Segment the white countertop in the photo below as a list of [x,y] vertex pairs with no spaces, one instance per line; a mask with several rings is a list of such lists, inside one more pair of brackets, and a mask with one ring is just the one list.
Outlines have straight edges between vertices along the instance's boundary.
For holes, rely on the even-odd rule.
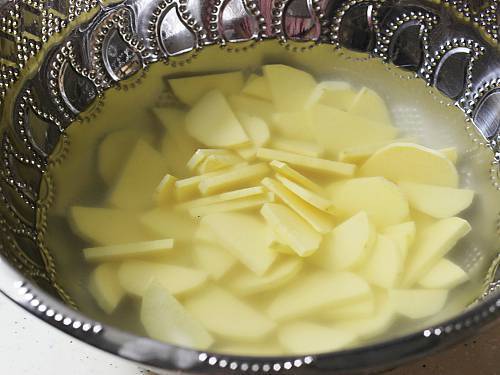
[[0,374],[19,375],[138,375],[148,374],[148,371],[142,371],[135,365],[100,351],[80,342],[53,328],[29,314],[0,294]]

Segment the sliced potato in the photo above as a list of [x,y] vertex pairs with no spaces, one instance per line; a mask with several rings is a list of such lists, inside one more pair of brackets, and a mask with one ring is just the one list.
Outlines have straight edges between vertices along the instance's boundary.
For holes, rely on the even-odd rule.
[[89,290],[99,307],[108,314],[114,313],[114,311],[125,296],[125,292],[119,283],[117,266],[112,263],[102,263],[93,270],[90,276],[89,286]]
[[159,184],[156,188],[153,196],[153,200],[159,205],[163,205],[170,202],[173,197],[174,190],[177,179],[176,177],[170,174],[166,174],[161,180]]
[[244,341],[257,341],[269,335],[275,328],[275,323],[264,315],[243,301],[218,286],[210,285],[202,291],[191,297],[187,298],[184,305],[191,314],[201,321],[208,331],[226,338]]
[[207,157],[211,155],[231,155],[232,153],[231,151],[224,149],[216,149],[212,148],[210,149],[197,149],[188,161],[186,166],[192,171],[196,171],[199,166],[205,159]]
[[179,209],[198,207],[204,206],[212,204],[225,202],[233,200],[238,199],[256,196],[260,195],[265,193],[267,191],[261,186],[255,186],[253,187],[245,188],[226,192],[219,194],[192,200],[180,204],[175,207]]
[[228,281],[229,287],[235,294],[242,295],[250,295],[277,288],[287,283],[298,274],[302,267],[302,263],[301,260],[294,257],[288,257],[277,260],[263,276],[256,276],[254,273],[244,270]]
[[468,280],[469,276],[464,270],[454,263],[444,258],[439,261],[419,280],[418,284],[423,288],[436,289],[452,289]]
[[301,111],[297,112],[293,111],[294,112],[272,112],[272,120],[270,124],[275,132],[286,138],[304,141],[314,141],[314,137],[312,131],[312,122],[313,118],[310,111]]
[[201,143],[210,147],[236,147],[248,144],[250,141],[224,96],[220,91],[215,90],[207,93],[191,109],[187,114],[185,119],[187,133]]
[[207,224],[202,221],[201,220],[196,230],[193,238],[197,241],[215,246],[221,246],[217,237]]
[[265,193],[257,195],[244,198],[236,199],[225,202],[218,203],[197,207],[193,207],[188,209],[190,215],[195,218],[217,213],[223,213],[227,212],[240,211],[260,208],[262,205],[275,200],[275,196],[274,193]]
[[297,111],[304,108],[308,99],[316,87],[316,81],[311,75],[303,71],[284,65],[277,64],[275,65],[267,65],[262,68],[265,77],[268,83],[272,97],[278,111],[288,112]]
[[[203,217],[200,225],[207,225],[226,249],[249,269],[258,275],[262,275],[268,270],[275,260],[277,255],[268,248],[268,234],[267,229],[264,223],[251,215],[229,212],[231,213],[219,213],[208,215]],[[252,241],[248,241],[247,237],[250,232],[252,235]]]
[[350,303],[346,305],[325,309],[321,314],[322,317],[335,321],[342,320],[360,319],[367,318],[374,316],[376,309],[376,300],[374,294],[360,301]]
[[356,342],[357,336],[351,332],[333,328],[315,323],[299,321],[291,323],[285,325],[278,330],[278,337],[281,345],[287,349],[290,354],[302,354],[319,353],[344,349]]
[[148,335],[154,339],[172,344],[184,346],[197,349],[207,349],[214,344],[214,340],[201,323],[189,314],[178,300],[165,288],[157,284],[152,284],[147,290],[144,295],[141,306],[141,321]]
[[323,154],[323,150],[317,143],[310,141],[305,141],[292,139],[282,138],[275,138],[272,142],[272,148],[283,151],[295,153],[306,156],[315,157],[319,157]]
[[456,148],[454,147],[449,147],[447,148],[441,149],[438,151],[444,155],[444,156],[454,164],[456,164],[458,159],[458,152]]
[[176,240],[184,242],[190,241],[196,228],[195,227],[195,223],[178,212],[168,208],[156,208],[146,212],[139,217],[142,224],[159,238],[173,238]]
[[370,177],[368,178],[357,178],[338,183],[333,185],[330,190],[330,198],[335,209],[335,213],[341,217],[346,218],[351,216],[360,211],[365,211],[376,226],[381,228],[400,223],[408,219],[409,215],[409,206],[406,198],[400,190],[398,186],[382,177]]
[[276,179],[282,183],[286,188],[303,200],[313,206],[323,211],[330,213],[334,212],[334,208],[332,202],[320,195],[313,191],[308,189],[281,175],[277,174]]
[[456,245],[459,240],[470,232],[471,228],[470,224],[466,220],[456,217],[439,220],[428,227],[418,236],[412,251],[411,257],[407,260],[404,280],[402,285],[408,287],[412,286],[421,277],[425,274],[444,256]]
[[224,276],[236,263],[236,259],[227,251],[217,246],[205,243],[198,243],[200,244],[195,244],[193,248],[194,262],[198,268],[203,270],[209,274],[213,280],[217,280]]
[[457,188],[458,184],[458,174],[455,165],[440,153],[420,145],[409,143],[394,143],[381,149],[371,156],[361,167],[359,172],[363,176],[382,176],[394,182],[409,182]]
[[383,98],[373,90],[366,87],[363,87],[358,93],[354,99],[348,111],[357,115],[362,116],[382,124],[390,125],[392,122],[389,110]]
[[192,106],[204,95],[210,91],[216,89],[220,91],[225,95],[230,95],[239,93],[243,87],[244,83],[243,74],[239,71],[236,72],[213,74],[189,77],[181,78],[169,79],[168,82],[177,98],[184,103]]
[[269,163],[272,169],[276,172],[292,181],[296,182],[304,187],[313,191],[319,194],[323,193],[323,189],[317,184],[302,174],[291,167],[287,164],[277,160],[274,160]]
[[273,99],[266,77],[254,75],[253,77],[251,76],[247,81],[241,92],[243,94],[261,99],[263,100],[272,101]]
[[316,231],[304,220],[289,208],[283,205],[266,203],[262,207],[261,212],[268,224],[279,237],[282,240],[295,251],[297,255],[304,257],[312,254],[318,249],[322,239],[321,235]]
[[87,248],[83,249],[85,259],[89,262],[93,262],[119,260],[126,258],[142,256],[161,255],[170,252],[174,247],[174,239],[163,239],[161,240],[157,240],[142,242],[131,243]]
[[314,270],[293,281],[284,288],[272,301],[267,310],[268,315],[276,321],[283,321],[301,317],[308,314],[321,311],[326,308],[330,308],[361,300],[370,296],[371,291],[369,286],[363,279],[356,275],[348,272],[332,273],[318,270]]
[[380,149],[390,144],[395,143],[399,143],[403,142],[406,143],[414,141],[408,138],[397,138],[399,139],[394,139],[371,143],[372,144],[364,144],[359,146],[355,146],[343,149],[339,152],[338,157],[339,161],[343,162],[360,164],[365,162],[370,156]]
[[233,153],[228,153],[224,155],[209,155],[202,161],[198,167],[198,171],[200,174],[204,174],[215,171],[234,166],[239,164],[243,162],[242,158],[237,155]]
[[316,252],[311,259],[316,265],[329,270],[342,270],[355,268],[364,262],[367,258],[376,240],[376,234],[374,226],[369,219],[367,214],[362,211],[342,223],[333,229],[333,231],[325,236],[320,250]]
[[306,108],[310,108],[318,103],[335,108],[346,111],[350,108],[357,94],[347,82],[343,81],[323,81],[316,86],[307,103]]
[[207,274],[201,271],[189,268],[179,266],[163,264],[155,262],[150,262],[134,260],[124,262],[120,267],[118,274],[120,283],[125,290],[132,295],[142,297],[153,282],[158,284],[165,288],[173,295],[177,295],[191,291],[203,285],[207,280]]
[[397,245],[402,257],[403,261],[406,257],[415,239],[416,235],[416,226],[414,222],[407,222],[398,224],[391,226],[385,227],[383,234],[392,239]]
[[369,282],[374,285],[387,289],[395,287],[400,279],[403,268],[403,259],[400,248],[398,246],[389,236],[381,235],[379,234],[372,251],[366,263],[361,266],[360,274]]
[[232,95],[228,97],[228,101],[231,107],[235,113],[246,113],[252,116],[256,116],[263,119],[266,123],[270,124],[273,114],[275,111],[274,105],[268,101],[258,99],[250,96],[244,95]]
[[[153,194],[159,182],[166,173],[166,163],[163,156],[143,141],[139,140],[132,152],[120,176],[116,185],[111,193],[109,200],[112,205],[118,208],[135,210],[147,208],[153,204],[152,200]],[[147,168],[143,167],[147,164]]]
[[237,113],[237,117],[238,117],[243,128],[251,140],[254,146],[261,147],[268,143],[270,138],[270,133],[269,128],[267,124],[264,120],[259,117],[249,115],[246,113]]
[[152,239],[145,229],[139,221],[136,213],[118,209],[101,208],[74,206],[69,209],[69,222],[74,232],[86,240],[99,245],[109,245],[143,241]]
[[397,289],[389,291],[390,301],[396,312],[411,319],[422,319],[436,314],[442,310],[447,299],[448,291],[443,289]]
[[458,189],[446,187],[406,182],[400,182],[399,186],[406,196],[410,204],[413,208],[436,218],[445,218],[455,216],[467,208],[471,205],[474,197],[474,191],[467,189]]

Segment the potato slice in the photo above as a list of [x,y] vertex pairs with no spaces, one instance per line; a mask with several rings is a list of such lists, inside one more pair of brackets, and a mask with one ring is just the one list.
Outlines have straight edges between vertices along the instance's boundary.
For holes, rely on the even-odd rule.
[[259,181],[264,177],[269,174],[270,170],[269,166],[265,163],[259,163],[229,170],[224,173],[202,179],[199,185],[200,192],[204,195],[209,195],[229,190],[233,188],[240,187],[246,184]]
[[388,108],[383,98],[381,98],[379,94],[373,90],[366,87],[363,87],[358,93],[354,99],[348,111],[354,114],[365,117],[373,121],[383,124],[392,125],[391,116]]
[[279,182],[270,178],[264,178],[261,183],[265,187],[272,192],[289,207],[313,227],[317,232],[324,234],[330,232],[333,227],[333,223],[332,216],[321,211],[311,205],[298,197]]
[[394,241],[388,236],[378,234],[376,241],[371,254],[365,264],[361,266],[360,274],[371,284],[387,289],[395,287],[400,279],[403,268],[403,259],[401,251],[395,241]]
[[346,111],[350,108],[357,94],[347,82],[343,81],[323,81],[316,86],[307,103],[306,108],[310,108],[318,103],[335,108]]
[[342,270],[355,268],[364,262],[367,258],[376,241],[376,232],[366,213],[362,211],[342,223],[333,229],[333,231],[325,236],[321,247],[311,259],[316,265],[329,270]]
[[323,193],[323,189],[317,184],[302,174],[291,167],[287,164],[277,160],[274,160],[269,163],[272,169],[276,172],[292,181],[296,182],[304,187],[313,191],[320,194]]
[[249,77],[246,83],[241,92],[243,94],[254,97],[264,100],[271,101],[273,100],[272,94],[267,80],[264,76],[252,75],[254,76]]
[[201,292],[191,297],[187,298],[184,305],[191,314],[201,321],[208,331],[226,338],[244,341],[257,341],[269,335],[275,328],[275,323],[258,311],[243,301],[218,286],[210,285]]
[[276,179],[282,183],[286,188],[311,205],[319,209],[328,213],[334,212],[334,208],[332,202],[313,191],[306,188],[281,175],[277,174]]
[[178,179],[174,176],[170,174],[166,174],[161,180],[159,184],[156,188],[153,197],[154,202],[160,205],[164,205],[172,200],[175,186],[175,183]]
[[331,308],[325,309],[321,314],[321,316],[329,320],[337,321],[340,320],[345,320],[358,319],[369,318],[375,315],[376,307],[376,302],[375,298],[372,294],[371,296],[359,301],[342,306],[338,306]]
[[422,319],[436,314],[444,308],[448,295],[448,291],[443,289],[397,289],[389,291],[390,301],[396,312],[411,319]]
[[231,151],[224,149],[197,149],[190,158],[187,163],[187,167],[192,171],[196,171],[199,166],[205,159],[207,157],[211,155],[226,155],[231,154]]
[[[119,178],[117,183],[110,196],[109,200],[112,205],[118,208],[134,210],[143,209],[152,205],[152,200],[153,194],[159,182],[166,173],[166,163],[163,156],[143,141],[139,140],[132,152]],[[147,168],[143,167],[147,164]]]
[[253,161],[257,158],[256,157],[257,148],[253,146],[248,146],[243,148],[239,148],[235,150],[238,155],[243,159],[247,161]]
[[308,223],[286,206],[279,204],[275,204],[265,203],[260,211],[275,233],[300,256],[303,257],[310,256],[318,249],[323,237],[311,227]]
[[318,104],[311,109],[313,116],[312,120],[314,137],[319,144],[323,147],[325,151],[335,156],[341,151],[347,148],[358,147],[384,141],[388,141],[394,139],[397,134],[397,129],[393,127],[378,123],[366,118],[334,108]]
[[189,135],[204,145],[211,147],[233,147],[243,146],[249,143],[249,139],[225,98],[220,91],[215,90],[207,93],[197,103],[186,115],[186,129]]
[[238,199],[257,196],[265,193],[267,191],[261,186],[255,186],[253,187],[245,188],[214,195],[193,200],[177,205],[176,208],[181,209],[197,207],[205,206],[211,204],[220,203]]
[[[268,248],[268,234],[267,229],[264,223],[251,215],[239,213],[218,213],[209,215],[203,217],[200,225],[207,225],[219,240],[221,244],[246,266],[250,270],[258,275],[263,275],[270,267],[276,259],[277,254],[272,251]],[[252,241],[248,241],[248,234],[252,233]]]
[[474,191],[467,189],[460,189],[406,182],[400,182],[399,186],[408,199],[409,203],[413,208],[436,218],[445,218],[455,216],[467,208],[471,205],[474,197]]
[[416,234],[416,226],[414,222],[406,222],[404,223],[398,224],[391,226],[385,228],[383,234],[392,239],[396,243],[401,254],[402,258],[404,262],[409,250],[413,244]]
[[270,124],[274,130],[282,136],[286,138],[304,141],[314,141],[314,136],[312,132],[312,114],[308,111],[302,111],[298,112],[273,112],[272,116],[272,120]]
[[246,113],[252,116],[256,116],[262,118],[266,123],[270,124],[272,117],[276,110],[271,102],[258,99],[250,96],[244,95],[232,95],[228,97],[228,101],[232,109],[236,113]]
[[236,211],[240,211],[252,209],[256,209],[269,202],[273,202],[275,199],[274,193],[266,193],[258,195],[214,204],[204,206],[189,208],[189,213],[192,217],[196,218],[212,214]]
[[257,158],[269,161],[277,160],[291,164],[305,169],[330,175],[345,177],[349,177],[353,176],[356,169],[356,166],[352,164],[337,162],[325,159],[315,158],[287,152],[265,148],[259,148],[257,151]]
[[288,284],[272,301],[267,310],[269,316],[275,320],[280,321],[288,320],[301,317],[308,314],[321,311],[326,308],[331,308],[342,305],[361,300],[370,296],[371,291],[368,283],[358,276],[350,272],[331,273],[318,270],[314,270]]
[[148,335],[154,339],[172,344],[197,349],[207,349],[214,344],[214,340],[199,321],[192,317],[175,297],[171,295],[167,289],[157,284],[152,284],[145,293],[142,301],[140,314],[142,323]]
[[114,311],[125,296],[125,292],[119,283],[117,266],[112,263],[103,263],[96,267],[90,275],[89,290],[99,307],[108,314],[114,313]]
[[203,174],[234,166],[239,164],[243,162],[242,158],[237,155],[233,153],[229,153],[225,155],[208,155],[201,163],[198,168],[198,173]]
[[409,143],[394,143],[381,149],[374,154],[364,163],[360,169],[361,176],[382,176],[396,183],[401,181],[457,188],[458,184],[458,174],[454,165],[445,157],[440,153],[420,145]]
[[315,157],[319,157],[323,154],[323,150],[316,142],[308,141],[297,140],[284,138],[275,138],[272,143],[272,148],[283,151],[295,153],[306,156]]
[[69,222],[74,232],[86,240],[99,245],[108,245],[143,241],[152,239],[145,229],[139,221],[136,213],[118,209],[101,208],[74,206],[69,209]]
[[118,273],[120,283],[125,290],[132,295],[142,297],[153,282],[158,284],[165,288],[173,295],[177,295],[191,291],[203,285],[207,280],[207,274],[201,271],[189,268],[173,265],[162,264],[155,262],[149,262],[136,260],[132,260],[123,263],[120,267]]
[[268,143],[270,138],[270,133],[269,128],[267,124],[262,118],[255,116],[248,115],[247,113],[242,112],[238,112],[237,116],[246,133],[252,141],[253,145],[257,147],[261,147]]
[[194,240],[199,241],[203,243],[209,244],[217,247],[221,245],[217,237],[207,224],[202,221],[201,220],[195,232],[194,236]]
[[357,336],[350,332],[310,322],[304,322],[300,321],[287,324],[282,327],[278,330],[278,338],[282,346],[288,349],[289,353],[299,355],[328,352],[343,349],[350,346],[356,342]]
[[428,272],[419,280],[418,284],[423,288],[436,289],[452,289],[468,280],[469,276],[464,270],[454,263],[448,260],[443,258]]
[[120,260],[126,258],[142,256],[161,255],[170,252],[174,247],[174,239],[163,239],[159,240],[113,245],[88,248],[83,249],[85,259],[89,262]]
[[279,287],[287,283],[298,274],[302,267],[302,261],[294,257],[285,257],[287,258],[277,260],[263,276],[257,276],[251,272],[244,270],[228,281],[229,288],[236,294],[241,295],[251,295]]
[[311,75],[303,71],[284,65],[277,64],[275,65],[267,65],[262,68],[265,77],[268,83],[272,97],[278,111],[288,112],[299,111],[305,107],[308,99],[316,87],[316,81]]
[[158,237],[163,238],[173,238],[176,240],[184,242],[190,241],[195,230],[195,223],[185,216],[168,208],[155,208],[155,209],[148,211],[140,216],[140,222],[153,233]]
[[205,243],[199,243],[194,245],[193,252],[195,265],[209,274],[212,279],[217,280],[224,276],[236,263],[236,259],[227,251],[217,246]]
[[454,164],[456,164],[458,159],[458,152],[456,148],[454,147],[447,147],[449,148],[440,149],[439,152],[444,155],[444,156]]
[[413,247],[411,257],[407,259],[405,277],[402,285],[406,287],[410,287],[425,274],[430,271],[432,267],[456,245],[459,240],[470,232],[471,228],[470,224],[466,220],[456,217],[439,220],[428,227],[418,236],[415,244]]
[[408,143],[414,140],[410,138],[399,138],[397,139],[387,140],[359,146],[355,146],[343,149],[339,152],[338,156],[338,160],[342,162],[353,163],[358,164],[363,163],[373,154],[380,149],[390,144],[395,143]]
[[396,185],[382,177],[371,177],[367,178],[358,178],[349,180],[332,185],[330,192],[330,197],[335,209],[335,213],[341,217],[349,217],[360,211],[366,211],[370,218],[377,227],[381,228],[400,223],[408,219],[409,213],[409,206],[405,196]]
[[168,82],[177,98],[184,103],[192,106],[203,96],[210,91],[216,89],[225,95],[230,95],[239,93],[243,87],[244,83],[243,74],[239,71],[236,72],[213,74],[189,77],[181,78],[169,79]]

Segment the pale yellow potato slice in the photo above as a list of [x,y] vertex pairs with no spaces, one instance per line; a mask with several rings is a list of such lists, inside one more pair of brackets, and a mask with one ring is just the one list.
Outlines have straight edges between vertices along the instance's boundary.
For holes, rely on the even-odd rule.
[[383,228],[387,226],[397,224],[407,220],[409,216],[409,207],[407,199],[398,187],[398,186],[382,177],[370,177],[366,178],[357,178],[334,184],[330,189],[330,198],[337,215],[345,218],[353,215],[360,211],[365,211],[373,222],[378,228]]
[[301,317],[313,313],[319,312],[327,308],[331,308],[361,300],[370,296],[371,290],[367,282],[357,275],[348,272],[332,273],[319,270],[314,270],[294,280],[289,284],[279,293],[275,297],[267,308],[267,312],[270,317],[277,321],[283,321]]
[[202,179],[199,184],[199,190],[204,195],[209,195],[229,190],[254,182],[258,181],[270,173],[270,169],[267,163],[252,164],[254,165],[243,166],[239,168],[234,168],[216,176],[212,176]]
[[170,208],[155,208],[139,216],[140,222],[155,235],[160,238],[173,238],[180,241],[190,241],[196,228],[195,223],[185,216],[178,212],[176,212]]
[[206,283],[208,277],[206,273],[202,271],[180,266],[135,260],[131,260],[123,263],[120,267],[118,273],[119,279],[122,286],[129,294],[142,297],[153,282],[158,284],[165,288],[173,295],[177,295],[192,291]]
[[118,270],[116,264],[110,263],[104,263],[97,266],[92,272],[90,276],[89,286],[89,290],[99,307],[108,314],[112,314],[125,296],[125,291],[121,286],[118,279]]
[[284,65],[277,64],[275,65],[267,65],[262,68],[265,77],[268,83],[272,97],[278,111],[286,112],[299,111],[305,107],[308,99],[316,87],[316,81],[311,75],[303,71]]
[[447,148],[441,149],[438,151],[444,155],[444,156],[454,164],[456,164],[458,159],[458,152],[456,148],[454,147],[449,147]]
[[212,204],[225,202],[237,199],[245,198],[259,195],[263,194],[267,191],[261,186],[255,186],[226,192],[219,194],[206,197],[200,198],[182,203],[175,206],[176,208],[183,209],[188,208],[199,207],[208,205]]
[[319,157],[323,155],[323,150],[316,142],[299,140],[290,139],[284,138],[275,138],[272,142],[271,146],[275,149],[283,151],[295,153],[306,156],[315,157]]
[[399,138],[397,139],[387,140],[359,146],[354,146],[349,148],[343,149],[338,153],[338,160],[342,162],[353,163],[358,164],[363,163],[373,154],[380,149],[392,143],[409,143],[414,140],[410,138]]
[[240,211],[252,209],[256,209],[260,208],[264,204],[270,202],[274,202],[275,198],[274,193],[265,193],[263,194],[257,195],[249,197],[237,199],[225,202],[217,203],[204,206],[189,208],[188,210],[190,215],[195,218],[217,213],[231,212],[236,211]]
[[415,239],[416,235],[416,224],[413,222],[407,222],[403,223],[390,226],[386,227],[383,232],[383,234],[392,239],[397,245],[402,257],[403,261],[405,260],[408,253]]
[[243,159],[247,161],[253,161],[257,158],[256,157],[257,148],[253,146],[247,146],[249,147],[239,148],[234,151]]
[[245,302],[219,287],[214,285],[210,285],[195,295],[186,299],[184,305],[188,311],[200,321],[209,332],[226,338],[244,341],[257,341],[266,337],[274,330],[276,326],[274,322]]
[[287,164],[277,160],[274,160],[269,163],[272,169],[276,172],[292,181],[296,182],[304,187],[313,191],[317,193],[322,194],[323,190],[320,186],[296,170],[291,167]]
[[317,232],[324,234],[330,232],[333,227],[333,221],[332,216],[319,210],[303,200],[286,188],[280,182],[267,177],[262,180],[262,185],[272,192],[282,201],[313,227]]
[[109,202],[114,206],[118,208],[134,210],[147,208],[153,204],[152,196],[158,183],[167,172],[166,162],[162,155],[143,141],[139,140],[132,152],[109,198]]
[[344,81],[323,81],[318,84],[309,98],[305,108],[310,108],[318,103],[340,109],[340,110],[347,111],[350,107],[357,94],[357,92],[351,88],[350,84]]
[[258,99],[250,96],[244,95],[232,95],[228,97],[228,101],[231,107],[235,113],[246,113],[250,115],[260,117],[269,124],[272,119],[272,117],[276,110],[274,106],[271,102],[263,100]]
[[276,179],[282,183],[286,188],[311,205],[323,211],[330,213],[334,212],[333,203],[329,200],[320,195],[313,191],[308,189],[293,181],[277,173]]
[[86,240],[99,245],[108,245],[144,241],[152,238],[141,224],[138,219],[137,213],[124,210],[116,209],[74,206],[69,209],[69,222],[74,232]]
[[456,245],[458,241],[469,233],[471,229],[470,225],[466,220],[455,217],[440,220],[429,226],[418,236],[411,252],[411,256],[408,260],[406,264],[405,276],[402,285],[409,288],[425,274],[444,256]]
[[246,270],[243,270],[236,275],[227,282],[231,291],[239,295],[251,295],[277,288],[286,284],[287,283],[298,274],[302,267],[302,261],[294,257],[286,257],[278,260],[271,267],[263,276],[257,276],[253,273]]
[[270,101],[274,100],[273,99],[272,95],[267,79],[263,76],[254,75],[249,77],[242,90],[241,93],[247,95],[255,97],[259,99]]
[[[278,255],[268,248],[269,239],[268,230],[264,222],[251,215],[240,213],[226,212],[228,213],[218,213],[205,216],[201,219],[201,225],[207,225],[226,249],[251,271],[258,275],[263,275],[270,267]],[[248,241],[248,233],[252,236],[252,241]]]
[[383,98],[375,91],[364,86],[358,93],[354,99],[348,111],[357,115],[365,117],[380,123],[390,125],[392,122],[389,110]]
[[341,151],[347,148],[358,147],[384,141],[389,141],[395,138],[398,132],[397,129],[386,124],[381,124],[367,118],[363,117],[334,108],[318,104],[311,109],[313,116],[312,120],[314,136],[316,140],[326,151],[335,156]]
[[195,241],[199,241],[203,243],[210,244],[214,246],[221,246],[217,237],[214,232],[210,229],[208,225],[202,221],[201,220],[194,234],[194,239]]
[[207,93],[191,109],[187,114],[185,119],[187,133],[201,143],[210,147],[236,147],[248,144],[250,141],[224,96],[220,91],[215,90]]
[[316,265],[329,270],[342,270],[355,268],[363,263],[369,255],[376,241],[376,233],[373,225],[365,212],[361,211],[333,229],[333,231],[324,236],[321,248],[317,251],[311,259]]
[[432,316],[438,313],[444,308],[448,295],[448,291],[444,289],[395,289],[390,291],[389,292],[389,299],[395,311],[400,314],[411,319],[420,319]]
[[227,272],[233,268],[237,261],[229,252],[219,246],[215,246],[207,243],[197,243],[193,245],[193,252],[194,262],[197,268],[201,269],[208,273],[212,279],[217,280],[223,277]]
[[315,158],[293,153],[282,151],[265,148],[259,148],[257,151],[257,158],[264,160],[271,161],[276,160],[288,163],[308,170],[336,176],[346,177],[350,177],[354,175],[356,168],[354,164],[343,163],[319,158]]
[[347,320],[369,318],[375,315],[376,308],[376,301],[374,295],[370,295],[370,297],[367,297],[360,301],[348,304],[344,306],[337,306],[332,308],[328,308],[324,310],[321,314],[321,316],[329,320],[337,321],[340,320]]
[[402,182],[398,184],[406,196],[412,208],[419,211],[436,218],[445,218],[455,216],[469,207],[472,203],[474,196],[474,191],[467,189],[458,189],[446,187],[406,182]]
[[239,71],[236,72],[213,74],[189,77],[181,78],[169,79],[168,82],[177,98],[184,103],[193,106],[204,95],[210,91],[216,89],[220,91],[225,95],[230,95],[239,93],[243,87],[244,83],[244,79],[243,74]]
[[299,112],[273,112],[270,125],[275,132],[286,138],[304,141],[314,141],[314,136],[312,132],[312,114],[308,111],[301,111]]
[[401,181],[457,188],[458,184],[458,174],[454,164],[440,153],[420,145],[409,143],[394,143],[381,149],[371,156],[361,167],[359,171],[362,176],[382,176],[396,183]]
[[174,192],[175,187],[175,183],[178,179],[174,176],[170,174],[166,174],[161,180],[154,192],[153,199],[154,202],[159,205],[164,205],[172,200]]
[[237,155],[233,153],[229,153],[225,155],[209,155],[202,161],[197,170],[200,174],[204,174],[230,167],[237,165],[243,162],[242,158]]
[[214,340],[199,321],[190,315],[182,305],[167,289],[160,285],[153,283],[147,290],[142,301],[141,306],[140,318],[148,336],[154,339],[172,344],[197,349],[207,349],[213,345]]
[[356,342],[357,336],[351,332],[337,329],[311,322],[299,321],[286,324],[278,329],[278,338],[282,346],[286,348],[290,354],[301,355],[307,354],[328,352],[347,348]]
[[282,240],[300,256],[304,257],[312,255],[319,247],[323,237],[316,231],[304,220],[298,215],[286,206],[279,204],[275,204],[265,203],[260,211],[262,215],[273,230],[278,236]]
[[246,113],[242,112],[236,112],[237,116],[244,130],[248,136],[251,140],[254,146],[259,147],[263,146],[269,142],[270,138],[270,131],[268,126],[266,122],[261,118],[256,116],[252,116]]
[[197,149],[190,158],[187,163],[187,167],[192,171],[196,171],[200,164],[204,161],[207,156],[214,155],[224,155],[231,154],[231,151],[224,149]]
[[401,277],[404,263],[401,251],[395,241],[393,241],[389,236],[377,234],[377,239],[371,253],[366,261],[360,268],[360,274],[370,283],[379,287],[388,289],[396,286]]
[[416,210],[410,210],[411,211],[410,213],[411,217],[415,223],[417,231],[417,233],[422,233],[425,229],[434,224],[439,220],[433,217]]
[[468,274],[460,267],[447,259],[443,258],[434,265],[418,282],[420,287],[432,289],[452,289],[470,279],[469,278]]
[[82,249],[85,259],[89,262],[110,261],[117,260],[121,260],[126,258],[143,256],[160,255],[170,252],[174,247],[174,239],[163,239],[161,240],[157,240],[141,242],[113,245],[102,246]]

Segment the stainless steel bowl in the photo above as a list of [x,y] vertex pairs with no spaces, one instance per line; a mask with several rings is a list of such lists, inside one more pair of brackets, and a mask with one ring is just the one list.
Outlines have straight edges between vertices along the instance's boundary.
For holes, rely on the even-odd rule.
[[[110,87],[132,88],[140,82],[141,72],[151,64],[161,60],[173,66],[184,66],[203,53],[205,46],[217,44],[229,55],[241,54],[268,39],[276,39],[291,53],[307,53],[318,44],[332,44],[332,52],[357,61],[376,57],[407,71],[401,78],[423,80],[461,109],[470,125],[471,143],[490,150],[492,158],[482,165],[494,188],[500,190],[500,57],[499,42],[500,6],[497,0],[445,0],[440,3],[422,0],[104,0],[16,0],[5,3],[0,9],[0,93],[2,162],[0,166],[0,291],[34,315],[55,327],[89,344],[163,373],[177,370],[194,373],[289,372],[296,374],[331,373],[365,373],[387,368],[450,345],[500,319],[500,258],[491,259],[483,295],[460,315],[405,336],[381,343],[334,353],[289,357],[245,357],[198,351],[174,346],[137,336],[98,322],[78,312],[59,281],[53,255],[43,240],[48,225],[44,219],[53,198],[54,190],[50,179],[43,177],[50,163],[58,163],[63,159],[68,142],[64,130],[72,121],[102,104],[100,95]],[[500,238],[500,223],[488,230]]]

